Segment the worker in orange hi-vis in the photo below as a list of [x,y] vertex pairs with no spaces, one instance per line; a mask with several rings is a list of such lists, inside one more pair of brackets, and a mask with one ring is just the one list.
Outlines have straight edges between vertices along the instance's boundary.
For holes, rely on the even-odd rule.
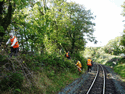
[[89,72],[91,72],[93,64],[93,62],[90,57],[89,57],[87,61],[88,71]]
[[8,43],[11,42],[11,54],[10,52],[9,56],[12,57],[12,53],[14,52],[16,57],[17,55],[17,54],[19,51],[19,44],[17,38],[12,34],[14,33],[9,33],[10,38],[8,40],[6,43],[6,45],[10,44]]
[[76,65],[78,69],[79,72],[81,72],[82,65],[80,61],[78,60],[77,59],[77,64]]
[[69,51],[64,55],[69,59],[70,59],[70,56]]

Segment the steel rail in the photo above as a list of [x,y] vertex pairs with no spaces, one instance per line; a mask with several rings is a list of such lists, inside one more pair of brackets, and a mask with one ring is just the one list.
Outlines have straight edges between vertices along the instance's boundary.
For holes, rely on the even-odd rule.
[[97,78],[99,71],[99,67],[98,66],[101,66],[101,67],[103,71],[103,80],[104,78],[103,83],[103,93],[101,94],[105,94],[105,73],[103,68],[101,65],[97,65],[97,71],[96,75],[91,85],[86,94],[90,94],[89,93],[91,90]]
[[100,65],[103,71],[103,75],[104,79],[103,84],[103,94],[105,94],[105,73],[103,67]]
[[95,77],[91,85],[86,94],[90,94],[89,93],[93,86],[98,75],[99,69],[98,64],[97,67],[97,72]]

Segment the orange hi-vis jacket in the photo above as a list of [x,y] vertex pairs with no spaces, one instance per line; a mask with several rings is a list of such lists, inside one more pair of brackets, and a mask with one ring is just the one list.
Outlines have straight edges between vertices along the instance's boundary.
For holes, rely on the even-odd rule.
[[92,62],[91,64],[92,60],[90,59],[87,60],[87,65],[90,66],[92,66]]
[[80,61],[78,61],[76,65],[81,68],[82,66]]
[[[13,47],[14,48],[18,48],[19,47],[18,40]],[[13,43],[15,38],[18,39],[14,36],[11,40],[10,38],[11,44],[12,46]]]
[[66,53],[66,57],[69,57],[68,53]]

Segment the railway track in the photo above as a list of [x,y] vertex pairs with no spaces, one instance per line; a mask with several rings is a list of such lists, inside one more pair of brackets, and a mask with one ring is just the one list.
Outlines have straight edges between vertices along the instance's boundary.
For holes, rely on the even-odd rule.
[[95,77],[91,85],[86,94],[105,94],[105,73],[103,67],[101,65],[97,65],[97,72]]
[[[63,93],[58,93],[61,94],[122,94],[117,91],[116,90],[115,86],[112,80],[113,79],[112,76],[106,69],[103,65],[98,64],[94,64],[94,66],[92,72],[87,73],[89,74],[89,76],[86,80],[85,79],[83,83],[82,80],[84,77],[79,79],[77,82],[71,85],[70,89],[67,89],[67,91]],[[72,89],[75,87],[79,87],[74,90],[74,92]],[[81,82],[82,82],[82,84],[78,84]]]
[[97,64],[97,68],[96,75],[94,75],[91,73],[92,74],[89,79],[88,78],[84,84],[83,82],[83,84],[78,91],[74,92],[74,94],[120,94],[120,93],[116,91],[116,89],[112,80],[112,78],[110,74],[104,67],[104,66]]
[[106,78],[106,83],[105,94],[110,94],[108,93],[113,94],[122,94],[120,92],[116,91],[116,89],[114,83],[112,79],[114,79],[111,73],[107,71],[105,67],[104,68],[106,75],[105,74]]

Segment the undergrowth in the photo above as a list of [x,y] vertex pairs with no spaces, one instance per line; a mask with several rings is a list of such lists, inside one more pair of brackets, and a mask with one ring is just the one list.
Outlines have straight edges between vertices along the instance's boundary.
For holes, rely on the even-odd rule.
[[109,67],[113,68],[114,71],[118,74],[124,79],[125,79],[125,58],[117,55],[117,56],[109,54],[102,53],[104,54],[99,54],[101,55],[97,57],[95,54],[95,57],[92,58],[94,58],[93,61],[98,63],[103,64],[107,66],[111,66]]
[[125,79],[125,64],[118,64],[118,65],[114,67],[114,71],[119,74],[119,75]]
[[[19,73],[13,73],[8,75],[10,75],[12,79],[7,79],[7,78],[0,81],[1,87],[4,92],[10,92],[10,91],[15,94],[18,93],[27,94],[31,93],[32,94],[54,94],[61,90],[63,88],[67,85],[71,83],[73,81],[80,76],[77,67],[74,65],[76,64],[76,60],[80,60],[82,64],[83,67],[82,68],[84,71],[82,71],[83,74],[86,69],[87,68],[86,63],[86,59],[82,57],[79,53],[74,54],[73,58],[69,60],[69,59],[66,58],[64,54],[58,55],[60,54],[46,54],[48,53],[40,54],[42,55],[36,53],[31,55],[25,54],[20,55],[19,58],[22,58],[23,60],[22,62],[27,65],[27,66],[29,70],[34,72],[34,74],[33,79],[36,84],[35,84],[32,86],[31,87],[27,86],[26,81],[23,76],[23,75]],[[8,87],[6,85],[10,84],[11,81],[12,86]],[[1,61],[7,62],[6,61],[5,57],[3,60],[1,59]],[[7,82],[9,84],[4,84]],[[4,57],[2,56],[0,57],[0,58]],[[13,85],[14,83],[14,87]],[[16,65],[16,62],[15,63]]]

